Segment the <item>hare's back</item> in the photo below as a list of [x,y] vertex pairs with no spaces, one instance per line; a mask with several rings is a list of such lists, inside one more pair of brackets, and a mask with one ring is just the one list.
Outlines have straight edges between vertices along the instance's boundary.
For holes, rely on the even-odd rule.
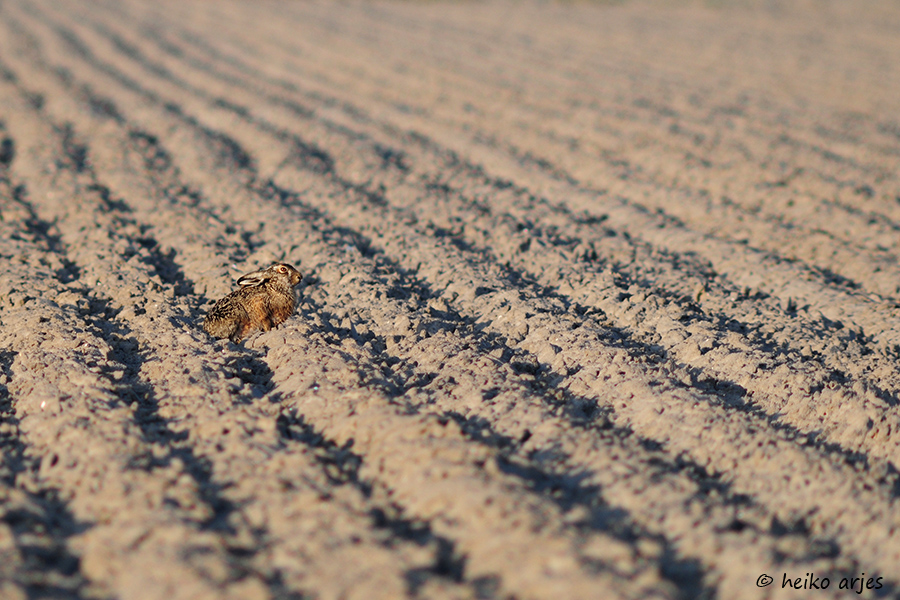
[[203,328],[209,334],[220,338],[231,337],[242,328],[243,324],[248,320],[248,315],[241,297],[240,290],[221,299],[211,308],[204,321]]

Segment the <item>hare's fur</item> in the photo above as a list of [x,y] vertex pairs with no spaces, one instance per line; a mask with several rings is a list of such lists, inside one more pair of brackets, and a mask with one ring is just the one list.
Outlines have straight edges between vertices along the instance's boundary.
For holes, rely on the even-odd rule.
[[217,302],[208,313],[202,328],[212,336],[219,338],[230,338],[232,342],[238,343],[256,329],[267,331],[282,323],[293,314],[296,302],[293,289],[301,280],[302,276],[293,266],[283,263],[277,263],[266,269],[242,276],[237,282],[240,288]]

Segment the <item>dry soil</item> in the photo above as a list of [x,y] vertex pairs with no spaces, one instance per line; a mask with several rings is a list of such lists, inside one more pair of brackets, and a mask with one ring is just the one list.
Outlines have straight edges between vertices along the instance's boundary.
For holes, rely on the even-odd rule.
[[[497,599],[895,597],[900,591],[900,373],[900,6],[895,2],[365,2],[0,0],[0,597],[7,599]],[[237,344],[208,337],[199,327],[206,311],[241,275],[276,261],[291,262],[304,274],[297,313],[282,326]]]

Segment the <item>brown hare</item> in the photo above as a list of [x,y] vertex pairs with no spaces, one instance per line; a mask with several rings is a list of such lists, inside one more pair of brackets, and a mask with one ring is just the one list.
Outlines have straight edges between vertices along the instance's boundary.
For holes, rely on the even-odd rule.
[[279,325],[293,314],[296,302],[293,289],[302,279],[301,275],[291,264],[277,263],[266,269],[247,274],[236,280],[240,288],[216,302],[207,315],[202,328],[212,336],[219,338],[229,338],[236,344],[256,329],[267,331]]

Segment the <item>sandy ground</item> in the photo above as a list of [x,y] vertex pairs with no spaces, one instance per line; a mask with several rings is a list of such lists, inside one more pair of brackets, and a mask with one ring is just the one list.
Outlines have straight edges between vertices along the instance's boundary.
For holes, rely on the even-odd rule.
[[[900,263],[900,4],[835,2],[471,3],[1,0],[0,19],[0,598],[166,599],[784,598],[897,597],[900,559]],[[298,312],[280,327],[237,344],[211,339],[198,327],[211,303],[233,289],[236,277],[278,260],[293,263],[305,276]]]

